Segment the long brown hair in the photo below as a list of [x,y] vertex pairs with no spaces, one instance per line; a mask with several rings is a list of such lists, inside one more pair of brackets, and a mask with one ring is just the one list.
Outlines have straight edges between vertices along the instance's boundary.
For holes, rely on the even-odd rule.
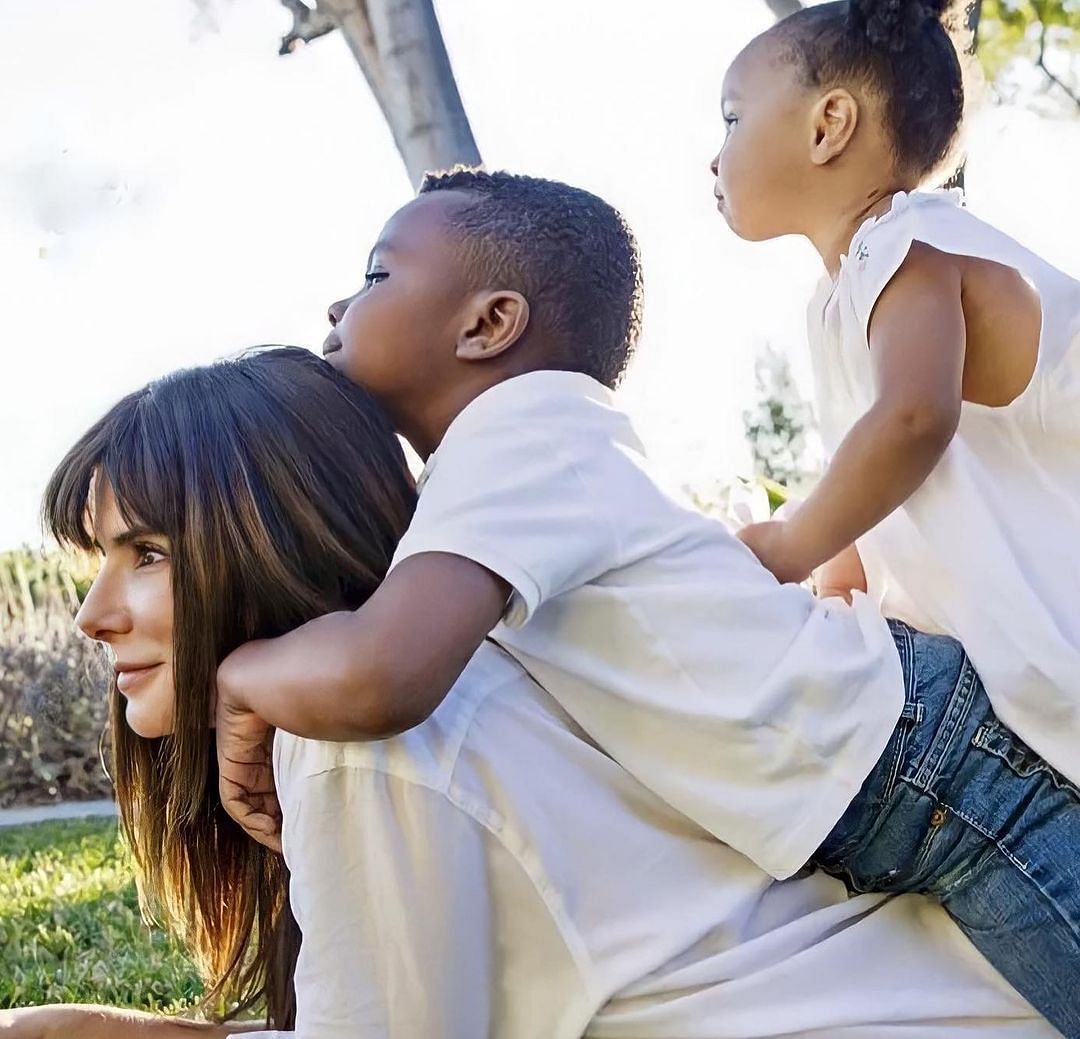
[[291,1028],[295,1020],[294,971],[300,936],[288,904],[288,872],[281,857],[248,838],[224,811],[219,800],[214,740],[208,721],[217,665],[231,650],[249,639],[276,636],[328,611],[359,608],[383,578],[415,504],[414,490],[399,443],[374,400],[308,351],[277,347],[171,375],[123,398],[69,450],[49,482],[43,508],[46,525],[60,542],[89,550],[95,546],[87,504],[96,481],[108,481],[125,522],[146,527],[171,539],[174,634],[175,733],[160,739],[139,738],[124,722],[123,700],[112,686],[113,776],[123,832],[134,853],[144,911],[176,931],[194,955],[206,982],[204,1009],[232,1016],[264,999],[275,1028]]

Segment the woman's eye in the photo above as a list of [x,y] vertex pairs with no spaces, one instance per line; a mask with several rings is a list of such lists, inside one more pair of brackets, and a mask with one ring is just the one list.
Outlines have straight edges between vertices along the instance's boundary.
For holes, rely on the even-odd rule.
[[365,276],[365,287],[369,287],[379,282],[384,280],[389,276],[387,272],[379,271],[370,271]]
[[149,545],[136,545],[137,557],[136,567],[140,568],[152,565],[165,559],[166,557],[165,553],[159,549]]
[[728,131],[734,128],[738,121],[738,117],[733,115],[728,115],[723,117],[723,121]]

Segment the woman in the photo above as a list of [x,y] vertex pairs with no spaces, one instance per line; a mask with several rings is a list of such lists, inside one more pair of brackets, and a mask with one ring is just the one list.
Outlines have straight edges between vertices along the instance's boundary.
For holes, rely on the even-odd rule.
[[[281,632],[323,612],[360,607],[384,574],[413,507],[413,487],[392,430],[368,397],[304,350],[277,349],[171,376],[121,401],[73,447],[48,486],[45,518],[60,541],[101,551],[102,569],[78,616],[84,632],[110,646],[118,675],[112,692],[117,796],[146,904],[188,943],[207,978],[207,1007],[267,1005],[269,1026],[316,1038],[467,1039],[805,1037],[1048,1037],[1054,1034],[984,962],[935,905],[912,898],[846,897],[839,884],[819,874],[777,884],[646,791],[595,747],[520,667],[493,645],[481,647],[452,693],[425,724],[395,739],[367,744],[327,744],[276,734],[273,765],[283,814],[284,862],[243,835],[219,808],[210,713],[215,666],[236,644]],[[0,1013],[0,1033],[15,1037],[225,1036],[252,1029],[235,1023],[195,1025],[104,1008],[58,1007]]]

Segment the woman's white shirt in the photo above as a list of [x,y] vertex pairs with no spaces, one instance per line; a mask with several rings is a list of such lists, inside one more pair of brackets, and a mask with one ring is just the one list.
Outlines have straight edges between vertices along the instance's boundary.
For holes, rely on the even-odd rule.
[[331,745],[277,733],[275,762],[293,907],[304,937],[297,967],[298,1036],[313,1039],[575,1039],[744,1039],[779,1036],[848,1039],[1054,1036],[936,907],[918,898],[846,897],[839,883],[818,874],[778,883],[647,791],[594,745],[512,659],[488,643],[477,654],[450,695],[426,723],[391,741]]
[[897,617],[924,631],[949,633],[960,639],[981,675],[998,716],[1041,755],[1076,782],[1080,782],[1080,611],[1076,607],[1080,570],[1080,284],[961,206],[957,192],[932,192],[894,195],[889,213],[866,221],[854,237],[835,284],[825,279],[809,309],[809,334],[823,442],[831,453],[875,399],[867,329],[877,300],[917,240],[945,253],[990,260],[1017,270],[1037,290],[1043,310],[1037,366],[1026,389],[1008,406],[995,408],[964,402],[956,435],[932,474],[903,505],[858,541],[871,597],[887,616]]

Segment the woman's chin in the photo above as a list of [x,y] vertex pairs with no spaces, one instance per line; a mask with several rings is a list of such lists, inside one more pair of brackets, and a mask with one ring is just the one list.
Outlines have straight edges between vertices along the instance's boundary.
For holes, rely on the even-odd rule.
[[162,712],[148,710],[146,705],[134,702],[129,700],[125,712],[125,718],[128,728],[138,736],[147,739],[155,739],[172,734],[174,729],[171,718],[162,717]]

